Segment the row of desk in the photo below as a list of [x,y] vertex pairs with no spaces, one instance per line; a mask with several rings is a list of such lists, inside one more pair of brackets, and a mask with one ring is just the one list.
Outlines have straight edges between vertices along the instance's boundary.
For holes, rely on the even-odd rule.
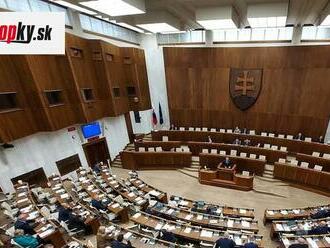
[[[188,210],[193,212],[200,213],[210,213],[209,209],[212,209],[212,215],[223,216],[243,218],[254,218],[254,209],[249,208],[235,207],[228,206],[215,204],[202,201],[196,201],[189,199],[177,196],[171,196],[173,202],[174,200],[179,208]],[[142,180],[138,178],[133,178],[129,180],[137,187],[141,187],[141,189],[148,187],[159,192],[160,191],[148,185]]]
[[213,142],[222,143],[233,143],[234,139],[239,139],[242,141],[246,139],[250,140],[252,145],[254,146],[258,144],[270,144],[278,146],[282,146],[287,147],[289,152],[296,153],[312,154],[314,151],[322,153],[330,153],[330,146],[322,143],[310,142],[298,140],[282,138],[257,135],[244,134],[230,133],[214,132],[208,131],[191,131],[169,130],[160,130],[156,131],[152,131],[151,135],[153,140],[158,141],[162,141],[164,136],[168,136],[168,141],[191,141],[208,142],[208,137],[210,136]]
[[218,154],[220,150],[221,151],[225,151],[227,155],[230,154],[231,150],[236,150],[238,154],[240,153],[253,154],[265,156],[268,163],[272,163],[276,162],[281,158],[286,158],[289,152],[286,151],[276,150],[269,148],[260,147],[229,144],[222,143],[208,142],[186,141],[135,141],[135,148],[137,152],[140,146],[146,148],[153,147],[161,147],[163,151],[171,151],[171,149],[178,148],[185,146],[189,147],[190,151],[193,156],[198,156],[204,149],[208,149],[210,153],[212,149],[216,149]]
[[[176,222],[153,216],[142,212],[138,212],[130,218],[132,222],[149,228],[155,230],[162,230],[164,229],[178,237],[195,242],[205,242],[210,244],[214,244],[219,238],[223,236],[224,232],[218,230],[189,225],[190,224],[180,224]],[[231,237],[237,245],[243,245],[250,240],[251,236],[255,237],[259,248],[263,248],[262,236],[249,233],[244,233],[237,231],[229,231]]]
[[315,165],[319,165],[323,167],[323,169],[321,170],[325,171],[330,172],[330,159],[325,158],[321,157],[318,157],[307,154],[298,153],[295,155],[296,159],[296,160],[305,162],[309,163],[309,168],[313,168]]
[[274,178],[285,180],[301,185],[304,187],[310,188],[321,191],[325,193],[329,194],[330,190],[330,172],[319,171],[314,169],[306,168],[286,163],[281,163],[277,162],[274,166]]
[[308,247],[317,248],[329,248],[330,246],[330,235],[301,235],[299,236],[282,236],[280,240],[281,242],[281,248],[287,248],[291,245],[293,244],[297,244],[298,238],[303,237],[308,245]]

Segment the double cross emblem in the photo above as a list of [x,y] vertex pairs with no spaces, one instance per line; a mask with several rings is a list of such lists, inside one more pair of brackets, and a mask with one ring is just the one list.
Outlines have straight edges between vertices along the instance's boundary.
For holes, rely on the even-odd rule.
[[235,91],[242,91],[242,95],[247,95],[247,91],[253,91],[255,90],[254,83],[254,79],[253,77],[249,77],[249,71],[245,70],[243,71],[243,75],[238,76],[235,85]]

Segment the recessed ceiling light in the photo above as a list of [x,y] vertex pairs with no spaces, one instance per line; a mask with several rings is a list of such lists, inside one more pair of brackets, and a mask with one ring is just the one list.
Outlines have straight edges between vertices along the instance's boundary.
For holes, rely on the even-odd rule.
[[144,33],[144,32],[143,30],[129,24],[122,22],[118,22],[120,23],[116,23],[117,25],[133,30],[140,33]]
[[109,15],[112,16],[119,16],[130,15],[141,14],[145,13],[144,5],[142,4],[145,3],[140,1],[142,0],[134,0],[138,3],[142,3],[138,5],[142,7],[139,8],[128,3],[123,0],[95,0],[97,1],[93,1],[81,2],[79,3],[90,8]]
[[328,15],[322,22],[320,25],[323,26],[330,26],[330,15]]
[[71,3],[65,1],[59,0],[53,0],[51,1],[61,5],[78,11],[84,13],[91,15],[94,15],[98,13],[95,12],[87,9]]
[[172,26],[166,23],[151,23],[147,24],[137,24],[137,26],[138,26],[153,33],[171,32],[179,31],[179,30]]
[[210,30],[221,29],[235,29],[236,27],[235,23],[231,20],[233,19],[220,19],[216,20],[202,20],[196,21],[206,29]]

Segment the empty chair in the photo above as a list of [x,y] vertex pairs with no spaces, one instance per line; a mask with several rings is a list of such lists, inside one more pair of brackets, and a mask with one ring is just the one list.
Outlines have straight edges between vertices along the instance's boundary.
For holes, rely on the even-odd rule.
[[256,154],[250,154],[249,157],[253,159],[256,159]]
[[298,161],[296,160],[291,160],[290,164],[291,162],[291,164],[296,166],[297,164],[298,166]]
[[202,153],[209,153],[209,150],[207,149],[202,149]]
[[324,153],[323,156],[323,158],[330,159],[330,154]]
[[250,130],[249,133],[251,135],[255,135],[255,130]]
[[285,138],[285,135],[281,134],[280,135],[279,133],[278,138]]
[[267,136],[271,137],[275,137],[275,134],[273,133],[269,133],[269,135]]
[[148,152],[155,152],[155,148],[153,147],[148,147]]
[[259,160],[266,160],[266,156],[262,155],[259,155]]
[[261,136],[267,136],[267,133],[265,132],[261,132]]
[[217,149],[211,149],[211,153],[213,154],[217,154]]
[[161,152],[162,151],[162,147],[156,147],[156,152]]
[[237,154],[237,150],[231,150],[230,153],[231,156],[236,156]]
[[222,150],[220,150],[220,155],[226,155],[226,151]]
[[315,165],[314,168],[314,170],[321,171],[322,171],[323,167],[318,165]]
[[180,147],[178,147],[174,149],[176,150],[174,151],[178,152],[182,152],[182,148]]
[[216,132],[216,129],[215,128],[211,128],[210,131],[212,132]]
[[208,128],[204,127],[203,126],[202,131],[208,131]]
[[138,150],[140,152],[145,152],[146,151],[145,147],[139,147]]
[[264,148],[269,148],[267,149],[271,148],[271,145],[270,144],[264,144]]
[[190,131],[194,131],[194,128],[193,127],[189,127],[188,130]]
[[181,131],[184,131],[186,129],[183,127],[179,127],[180,132]]
[[221,129],[219,130],[221,133],[225,133],[225,129]]
[[234,131],[231,129],[227,129],[227,133],[232,133]]
[[243,152],[241,152],[240,155],[240,157],[247,157],[247,153]]
[[293,135],[287,135],[287,139],[293,140],[291,139],[293,139]]
[[278,146],[274,145],[273,146],[272,144],[271,149],[276,150],[278,149]]
[[305,162],[301,162],[301,167],[304,168],[308,168],[309,164],[310,163]]
[[304,140],[308,142],[311,142],[312,140],[312,138],[310,137],[305,137],[305,139]]
[[183,151],[186,152],[190,152],[190,148],[188,147],[183,147]]
[[287,147],[285,147],[281,146],[280,149],[282,151],[287,151]]
[[162,141],[168,141],[168,139],[169,141],[168,136],[162,136]]
[[286,159],[282,158],[279,158],[279,163],[286,163]]
[[250,175],[249,171],[242,171],[242,175],[245,176],[249,176]]
[[197,127],[196,126],[195,131],[201,131],[201,128]]
[[318,152],[314,152],[313,151],[312,156],[317,157],[321,156],[320,155],[320,153]]

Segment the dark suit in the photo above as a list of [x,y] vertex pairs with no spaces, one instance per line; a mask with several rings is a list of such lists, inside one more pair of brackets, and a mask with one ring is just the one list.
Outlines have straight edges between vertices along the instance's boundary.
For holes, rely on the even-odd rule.
[[170,232],[166,231],[162,231],[162,240],[174,243],[176,242],[176,239],[174,234]]
[[57,208],[58,212],[59,212],[58,219],[60,222],[63,221],[65,222],[69,220],[72,213],[71,211],[67,209],[62,206],[61,206]]
[[294,138],[294,139],[299,140],[304,140],[304,136],[302,135],[298,136],[300,135],[296,135]]
[[320,210],[313,214],[311,214],[311,218],[316,219],[324,218],[329,217],[330,217],[330,210],[328,209],[322,209],[324,210]]
[[92,198],[91,204],[93,207],[99,210],[103,210],[106,211],[107,209],[107,207],[103,204],[101,203],[103,202],[93,199]]
[[215,248],[234,248],[236,244],[235,243],[233,240],[226,238],[221,238],[217,240],[216,243]]
[[34,235],[36,233],[33,228],[34,227],[30,224],[31,222],[32,221],[22,220],[18,219],[15,223],[15,229],[22,229],[24,232],[24,234]]
[[126,244],[125,244],[117,240],[113,240],[115,241],[112,241],[111,246],[113,248],[129,248],[133,246]]
[[252,242],[248,242],[250,243],[246,243],[244,246],[244,248],[258,248],[258,245]]
[[232,166],[232,164],[231,160],[226,161],[225,159],[222,163],[223,167],[227,168],[231,168]]
[[310,235],[316,235],[327,234],[329,231],[329,227],[327,226],[318,226],[312,229],[307,233]]
[[308,245],[306,244],[293,244],[288,247],[289,248],[308,248]]

